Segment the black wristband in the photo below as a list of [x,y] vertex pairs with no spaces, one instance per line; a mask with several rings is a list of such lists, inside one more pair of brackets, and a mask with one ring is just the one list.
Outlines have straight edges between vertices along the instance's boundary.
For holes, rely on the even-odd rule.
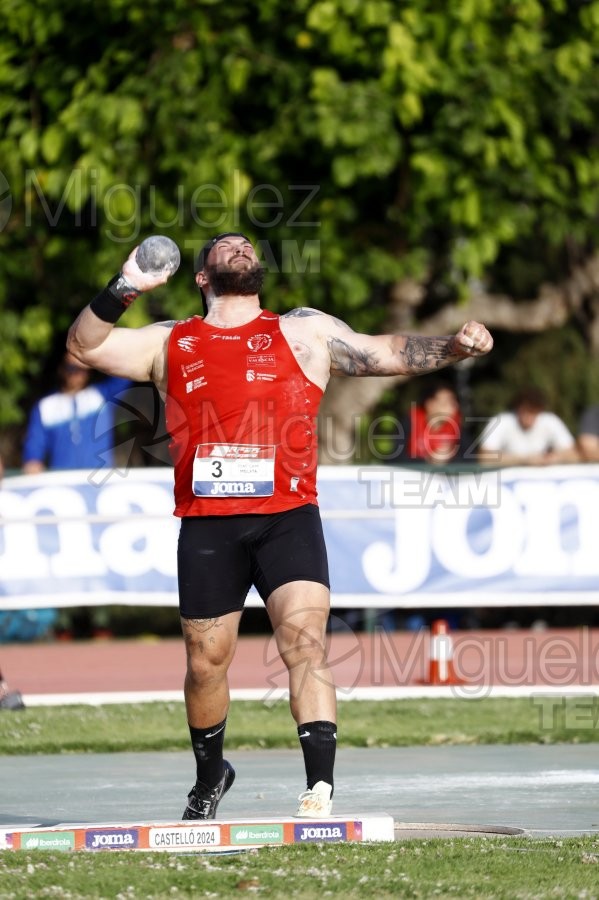
[[98,318],[108,323],[115,324],[121,316],[141,292],[130,285],[120,273],[113,277],[107,285],[90,303],[90,308]]

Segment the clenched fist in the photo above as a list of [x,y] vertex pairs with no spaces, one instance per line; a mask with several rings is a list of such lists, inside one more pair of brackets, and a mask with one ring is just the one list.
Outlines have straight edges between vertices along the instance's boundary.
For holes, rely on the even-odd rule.
[[469,321],[462,326],[453,339],[453,348],[455,352],[463,354],[465,356],[476,357],[485,355],[493,348],[493,339],[490,333],[485,326],[474,321]]

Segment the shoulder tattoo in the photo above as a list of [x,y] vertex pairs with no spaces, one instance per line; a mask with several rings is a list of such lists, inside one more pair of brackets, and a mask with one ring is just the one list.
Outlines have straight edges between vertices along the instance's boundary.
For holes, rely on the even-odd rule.
[[299,318],[315,316],[321,316],[324,314],[317,310],[310,308],[300,307],[284,313],[281,317],[284,318]]
[[319,317],[326,317],[328,321],[332,322],[340,329],[345,331],[352,332],[353,330],[346,322],[334,316],[312,308],[301,307],[283,314],[280,318],[302,318],[318,316]]

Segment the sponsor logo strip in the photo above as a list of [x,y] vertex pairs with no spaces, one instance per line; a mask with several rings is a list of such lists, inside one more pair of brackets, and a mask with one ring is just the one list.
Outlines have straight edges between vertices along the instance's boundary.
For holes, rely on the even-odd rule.
[[318,824],[314,823],[298,824],[294,825],[294,841],[299,843],[312,842],[330,842],[343,841],[347,840],[347,822],[319,822]]
[[92,827],[59,827],[54,829],[19,831],[0,831],[0,850],[85,850],[89,851],[114,850],[146,850],[180,852],[208,852],[234,848],[301,843],[384,840],[394,840],[393,818],[387,814],[356,820],[306,820],[286,819],[222,822],[215,824],[198,823],[190,824],[153,825],[136,823],[114,824]]
[[35,832],[26,832],[20,834],[20,849],[31,850],[59,850],[70,851],[75,849],[75,831],[37,831]]
[[170,827],[157,827],[149,829],[148,842],[149,849],[164,850],[177,850],[193,848],[200,849],[221,846],[221,831],[219,826],[204,826]]
[[230,825],[230,844],[235,845],[276,844],[284,843],[284,828],[282,824],[248,824],[242,825]]
[[91,850],[114,849],[118,850],[133,849],[137,849],[139,845],[139,833],[137,829],[106,829],[102,830],[86,830],[85,835],[85,848]]

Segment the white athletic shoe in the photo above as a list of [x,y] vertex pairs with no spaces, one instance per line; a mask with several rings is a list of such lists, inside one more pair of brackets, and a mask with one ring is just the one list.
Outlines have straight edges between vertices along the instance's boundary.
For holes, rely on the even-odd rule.
[[323,781],[319,781],[312,788],[301,793],[298,798],[299,805],[296,817],[315,818],[325,818],[331,815],[332,805],[331,792],[332,794],[332,786]]

